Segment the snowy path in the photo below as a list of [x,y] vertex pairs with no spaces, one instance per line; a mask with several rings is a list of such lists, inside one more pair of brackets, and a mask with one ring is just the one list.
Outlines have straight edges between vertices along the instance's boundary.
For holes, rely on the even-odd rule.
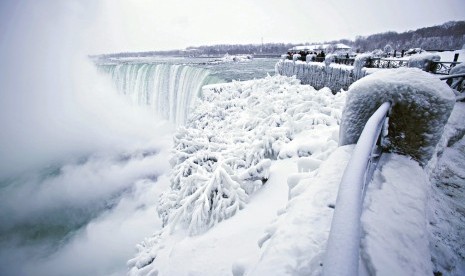
[[417,162],[406,156],[394,154],[383,154],[379,166],[374,175],[373,181],[369,184],[364,203],[361,219],[362,223],[361,254],[370,275],[429,275],[432,271],[431,257],[429,247],[426,213],[429,183],[426,174]]

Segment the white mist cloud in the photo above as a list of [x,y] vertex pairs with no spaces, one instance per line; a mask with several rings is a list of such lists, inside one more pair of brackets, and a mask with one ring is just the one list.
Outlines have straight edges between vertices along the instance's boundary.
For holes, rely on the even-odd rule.
[[154,136],[155,123],[149,113],[127,104],[125,100],[118,96],[109,80],[99,76],[95,67],[87,60],[86,49],[93,39],[89,35],[98,10],[98,5],[81,1],[12,1],[2,2],[2,7],[13,12],[2,19],[1,31],[4,35],[1,39],[0,58],[2,62],[0,76],[0,178],[23,171],[39,164],[41,165],[71,156],[101,150],[111,150],[122,145],[131,144]]
[[[87,57],[89,47],[95,43],[92,30],[101,6],[93,1],[23,1],[7,1],[0,2],[0,236],[0,270],[2,275],[92,275],[124,272],[126,260],[131,257],[135,244],[158,228],[154,208],[157,198],[156,190],[164,183],[154,180],[168,169],[166,148],[170,145],[171,125],[156,120],[147,110],[132,105],[118,95],[109,79],[100,75]],[[156,150],[156,155],[146,154]]]

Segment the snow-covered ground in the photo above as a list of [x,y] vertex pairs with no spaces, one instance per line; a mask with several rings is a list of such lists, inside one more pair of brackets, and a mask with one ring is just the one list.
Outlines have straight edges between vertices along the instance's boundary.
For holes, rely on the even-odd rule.
[[465,62],[465,49],[459,49],[461,50],[450,51],[438,52],[434,52],[434,54],[439,55],[441,59],[440,60],[444,62],[452,62],[454,58],[455,54],[459,54],[458,61],[459,62]]
[[[157,209],[163,220],[164,227],[140,244],[136,256],[128,262],[131,275],[321,275],[324,255],[340,179],[353,150],[353,145],[338,147],[339,128],[346,92],[334,95],[326,87],[319,91],[292,78],[280,75],[252,81],[206,86],[202,98],[185,127],[179,129],[175,136],[172,164],[171,186],[164,193]],[[455,164],[465,159],[463,149],[465,127],[463,121],[465,105],[457,103],[438,147],[426,169],[407,156],[388,154],[382,158],[367,193],[362,214],[362,235],[361,254],[368,273],[375,275],[430,275],[434,272],[440,272],[444,275],[463,275],[465,265],[463,228],[465,230],[464,208],[465,170]],[[222,181],[228,182],[225,186],[217,185]]]

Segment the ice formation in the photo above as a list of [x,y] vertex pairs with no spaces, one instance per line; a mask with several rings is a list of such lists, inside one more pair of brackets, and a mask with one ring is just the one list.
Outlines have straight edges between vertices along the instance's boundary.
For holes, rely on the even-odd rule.
[[285,76],[296,76],[304,84],[309,84],[317,89],[320,89],[324,87],[329,87],[334,93],[343,89],[347,90],[350,85],[355,81],[363,77],[367,74],[366,70],[361,68],[359,74],[355,74],[352,66],[336,64],[332,63],[327,66],[323,63],[317,62],[308,62],[281,60],[276,64],[275,69],[276,73]]
[[140,245],[138,255],[128,263],[134,276],[157,270],[156,265],[165,266],[156,260],[169,250],[164,248],[176,237],[177,233],[200,234],[216,225],[214,229],[232,219],[217,223],[238,214],[238,210],[248,207],[252,193],[256,194],[269,177],[270,160],[296,158],[304,158],[300,165],[307,170],[315,170],[330,154],[337,146],[337,130],[346,93],[334,95],[328,88],[318,91],[309,86],[301,85],[299,80],[279,75],[258,80],[218,85],[204,86],[202,98],[185,126],[179,129],[175,136],[175,147],[171,161],[173,168],[171,179],[171,188],[162,195],[158,210],[165,223],[164,229]]
[[420,54],[415,54],[410,57],[408,63],[408,67],[418,68],[423,70],[424,71],[431,71],[431,66],[433,61],[440,61],[440,56],[436,54],[428,53],[422,53]]
[[[387,99],[393,104],[387,147],[395,152],[383,156],[367,193],[362,215],[362,262],[371,274],[387,275],[392,272],[425,275],[436,271],[461,276],[464,269],[463,235],[464,223],[459,210],[463,209],[463,171],[458,164],[463,163],[463,109],[455,109],[445,128],[445,134],[440,138],[454,102],[453,92],[446,84],[418,69],[406,68],[385,70],[368,76],[352,85],[349,92],[333,94],[327,87],[318,91],[309,86],[299,84],[299,80],[279,75],[258,80],[206,86],[195,110],[185,126],[175,133],[172,163],[171,187],[163,195],[158,210],[166,226],[139,245],[137,254],[128,264],[132,275],[321,275],[323,259],[339,184],[344,168],[352,153],[353,145],[337,146],[338,142],[345,144],[355,143],[366,116]],[[292,65],[292,69],[302,67],[303,62],[281,61],[280,66]],[[423,132],[419,134],[401,124],[412,124]],[[318,66],[323,70],[335,67],[309,62],[309,66]],[[339,139],[337,134],[342,119],[344,125]],[[421,167],[429,160],[427,170]],[[397,153],[406,153],[415,159]],[[342,107],[347,99],[347,104],[343,112]],[[431,184],[428,175],[434,180]]]
[[343,114],[340,132],[340,145],[355,144],[366,122],[371,115],[382,103],[390,101],[392,105],[390,113],[387,143],[383,146],[390,151],[409,155],[424,165],[431,157],[435,147],[441,136],[444,127],[455,103],[455,98],[453,92],[446,84],[435,77],[418,69],[410,68],[401,68],[380,71],[369,75],[355,83],[349,89],[347,101]]
[[354,74],[355,75],[357,80],[360,79],[366,75],[366,74],[363,69],[366,66],[367,62],[374,56],[370,53],[366,53],[364,54],[360,54],[356,56],[354,62],[353,66]]
[[123,64],[99,65],[99,69],[103,72],[110,74],[119,92],[129,97],[134,104],[150,107],[154,113],[161,117],[177,124],[183,124],[187,118],[193,103],[198,96],[203,85],[219,82],[216,78],[211,76],[209,71],[205,69],[182,65],[174,64],[155,64],[141,63],[129,64],[121,63]]

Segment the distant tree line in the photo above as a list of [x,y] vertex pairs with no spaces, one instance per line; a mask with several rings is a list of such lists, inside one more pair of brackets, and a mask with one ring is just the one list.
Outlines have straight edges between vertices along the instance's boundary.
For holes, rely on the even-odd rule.
[[266,43],[262,44],[240,44],[232,45],[228,44],[212,45],[205,45],[197,47],[189,47],[185,49],[189,52],[196,53],[202,55],[223,55],[227,53],[232,55],[241,54],[281,54],[287,52],[288,49],[296,45],[297,44],[285,43]]
[[402,33],[392,32],[388,32],[376,34],[364,37],[360,36],[356,37],[355,41],[347,45],[360,52],[371,51],[377,49],[383,49],[388,44],[398,50],[414,48],[421,48],[427,50],[452,50],[461,49],[465,43],[465,21],[457,21],[455,22],[448,22],[438,26],[428,27]]
[[[421,48],[425,50],[453,50],[460,49],[465,46],[465,21],[451,21],[441,25],[417,29],[417,30],[398,33],[392,31],[365,36],[357,36],[355,40],[344,39],[322,42],[326,44],[331,44],[342,43],[352,47],[352,51],[361,52],[372,51],[378,49],[383,49],[388,45],[395,50],[407,50],[411,48]],[[294,44],[290,43],[266,43],[264,44],[228,44],[193,46],[188,47],[184,50],[155,51],[145,52],[127,52],[121,53],[100,55],[100,57],[137,57],[158,55],[181,56],[221,56],[227,53],[233,55],[239,54],[268,55],[279,55],[285,53],[291,48],[305,43]]]

